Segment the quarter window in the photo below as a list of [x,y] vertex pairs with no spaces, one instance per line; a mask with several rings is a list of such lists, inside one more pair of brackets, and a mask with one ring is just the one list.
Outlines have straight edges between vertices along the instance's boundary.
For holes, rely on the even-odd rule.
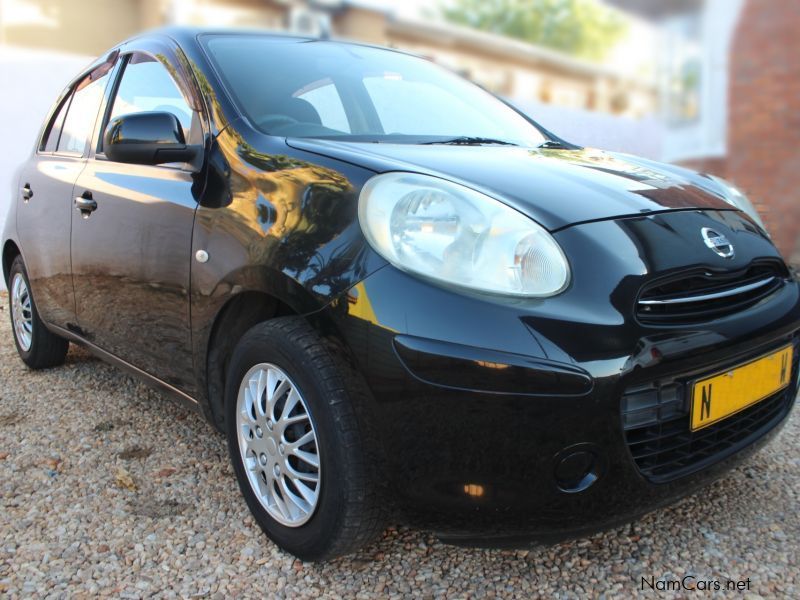
[[57,146],[57,152],[62,153],[83,155],[87,141],[92,133],[108,79],[107,78],[108,70],[98,70],[88,75],[78,83],[73,94],[66,113]]
[[57,146],[62,129],[68,106],[71,98],[68,95],[62,102],[51,121],[45,136],[40,145],[40,151],[51,153],[56,151]]
[[130,57],[122,75],[110,115],[110,119],[124,115],[152,111],[160,111],[172,113],[178,118],[187,141],[192,140],[194,113],[185,100],[182,94],[167,70],[161,63],[151,56],[136,52]]

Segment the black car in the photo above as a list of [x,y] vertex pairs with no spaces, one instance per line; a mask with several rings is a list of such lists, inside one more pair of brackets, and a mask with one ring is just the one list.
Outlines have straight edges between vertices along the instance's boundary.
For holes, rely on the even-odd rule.
[[2,261],[17,349],[31,369],[61,365],[70,342],[78,343],[196,408],[227,437],[233,467],[248,506],[269,538],[304,560],[323,560],[355,550],[380,532],[391,509],[452,543],[505,546],[554,541],[622,523],[699,488],[768,440],[787,418],[797,393],[799,287],[744,197],[724,181],[669,165],[575,146],[555,136],[503,101],[425,59],[373,46],[251,32],[167,29],[126,41],[77,77],[58,99],[24,168],[4,233]]

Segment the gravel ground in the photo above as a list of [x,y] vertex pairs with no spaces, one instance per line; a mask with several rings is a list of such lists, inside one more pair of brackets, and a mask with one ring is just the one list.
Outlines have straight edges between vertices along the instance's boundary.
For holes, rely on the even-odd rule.
[[653,513],[637,523],[582,540],[530,551],[498,551],[463,549],[443,545],[425,533],[404,527],[391,527],[380,541],[358,555],[324,565],[303,564],[280,551],[263,536],[242,502],[228,462],[224,440],[198,417],[73,346],[64,367],[34,374],[16,356],[9,325],[6,294],[0,294],[0,557],[0,596],[21,597],[206,597],[251,596],[300,598],[379,597],[528,597],[539,596],[582,597],[647,595],[698,597],[698,592],[641,592],[642,577],[665,581],[693,574],[700,580],[750,579],[750,592],[715,593],[726,597],[800,597],[800,571],[798,562],[800,471],[800,423],[797,410],[777,441],[723,480],[672,507]]

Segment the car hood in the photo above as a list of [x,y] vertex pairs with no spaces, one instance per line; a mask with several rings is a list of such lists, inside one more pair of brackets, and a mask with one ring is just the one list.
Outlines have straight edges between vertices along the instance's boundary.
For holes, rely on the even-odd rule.
[[286,141],[292,147],[359,165],[379,173],[391,171],[410,171],[428,174],[458,182],[502,200],[552,231],[577,223],[674,210],[699,209],[734,209],[724,199],[725,192],[714,180],[689,170],[632,156],[586,148],[574,150],[529,148],[501,146],[425,145],[341,142],[292,137]]

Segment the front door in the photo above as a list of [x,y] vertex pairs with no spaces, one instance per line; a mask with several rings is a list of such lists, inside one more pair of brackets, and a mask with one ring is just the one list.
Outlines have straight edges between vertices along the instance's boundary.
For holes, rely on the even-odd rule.
[[[116,163],[105,158],[98,139],[98,152],[90,157],[75,186],[76,205],[72,215],[72,264],[78,324],[87,339],[102,349],[189,394],[195,393],[190,333],[190,268],[193,222],[197,204],[193,189],[195,175],[184,165],[147,166]],[[142,111],[169,111],[178,116],[188,140],[201,133],[199,119],[189,107],[165,66],[155,57],[141,52],[125,56],[116,92],[109,99],[107,115],[98,131],[98,138],[110,118]]]

